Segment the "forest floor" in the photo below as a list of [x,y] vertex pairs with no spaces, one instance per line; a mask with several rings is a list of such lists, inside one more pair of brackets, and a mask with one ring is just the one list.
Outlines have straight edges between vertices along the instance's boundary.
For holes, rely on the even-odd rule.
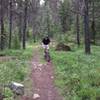
[[53,67],[52,62],[47,62],[45,63],[41,62],[41,58],[40,55],[41,55],[39,50],[38,49],[37,47],[34,52],[33,58],[31,64],[32,62],[31,66],[32,64],[31,69],[31,73],[30,78],[31,79],[27,80],[32,82],[32,87],[29,88],[32,88],[32,91],[30,96],[26,94],[24,95],[26,96],[22,97],[22,100],[62,100],[62,99],[57,89],[54,84],[54,71]]

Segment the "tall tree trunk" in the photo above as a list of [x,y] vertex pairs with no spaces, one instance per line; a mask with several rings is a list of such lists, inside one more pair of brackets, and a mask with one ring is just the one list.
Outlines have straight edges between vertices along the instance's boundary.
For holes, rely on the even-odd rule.
[[34,44],[36,41],[36,34],[33,34]]
[[63,15],[62,18],[62,23],[61,21],[62,25],[62,31],[64,34],[67,30],[67,26],[66,19],[66,15]]
[[23,40],[22,39],[22,13],[20,13],[19,18],[19,22],[18,27],[19,25],[19,41]]
[[94,1],[92,1],[92,24],[91,25],[92,33],[91,40],[92,38],[92,43],[95,44],[95,37],[96,33],[95,26],[95,17],[94,12],[95,14],[94,9]]
[[80,34],[78,33],[80,33],[79,20],[79,14],[77,14],[76,17],[76,25],[77,37],[77,42],[78,48],[80,45]]
[[36,34],[34,30],[34,23],[33,26],[32,30],[33,34],[33,38],[35,44],[36,41]]
[[85,6],[84,11],[84,25],[85,39],[85,52],[86,54],[90,54],[91,53],[90,42],[90,38],[89,25],[89,12],[88,5],[89,1],[88,0],[84,0],[85,5],[84,3]]
[[27,5],[28,7],[27,3],[28,5],[28,0],[25,0],[25,4],[24,15],[23,28],[23,49],[27,48],[26,47],[26,34],[27,22]]
[[1,14],[0,13],[1,16],[1,20],[0,18],[1,24],[1,46],[0,47],[2,51],[4,48],[4,14],[3,10],[4,12],[3,7],[3,0],[1,0],[0,4],[1,2],[1,12],[0,10]]
[[20,9],[19,18],[18,26],[19,28],[19,40],[21,43],[22,37],[22,16],[23,18],[22,11],[22,0],[19,2],[19,11]]
[[32,26],[33,38],[34,42],[36,42],[36,38],[38,29],[38,20],[37,22],[39,8],[40,4],[40,1],[38,0],[32,0],[31,8],[32,10]]
[[9,7],[10,11],[9,22],[9,34],[10,32],[9,37],[9,49],[11,49],[12,36],[12,0],[10,0]]
[[49,4],[49,0],[45,1],[46,14],[46,25],[47,35],[50,36],[50,21],[49,10],[49,6],[48,8]]
[[47,13],[47,28],[48,36],[50,36],[50,18],[49,20],[50,17],[48,11]]

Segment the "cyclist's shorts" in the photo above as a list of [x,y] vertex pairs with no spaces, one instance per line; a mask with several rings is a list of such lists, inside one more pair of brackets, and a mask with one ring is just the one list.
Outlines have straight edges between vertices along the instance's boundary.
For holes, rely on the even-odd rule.
[[49,49],[49,45],[42,44],[42,47],[45,49]]

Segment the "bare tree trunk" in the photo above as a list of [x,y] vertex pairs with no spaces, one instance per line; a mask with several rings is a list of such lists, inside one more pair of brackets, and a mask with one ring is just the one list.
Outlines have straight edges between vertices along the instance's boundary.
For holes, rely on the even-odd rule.
[[10,0],[9,7],[10,11],[9,22],[9,34],[10,32],[9,37],[9,49],[11,49],[12,36],[12,0]]
[[23,40],[22,39],[22,14],[20,12],[19,19],[19,41]]
[[0,4],[1,2],[1,11],[0,12],[1,12],[0,16],[1,14],[1,20],[0,18],[1,24],[1,46],[0,47],[2,51],[4,48],[4,18],[3,5],[3,0],[1,0]]
[[39,8],[40,2],[39,0],[32,0],[31,6],[32,12],[32,29],[34,42],[36,42],[36,38],[38,31],[38,20],[37,22]]
[[95,26],[95,17],[94,12],[95,14],[94,9],[94,1],[91,2],[93,2],[92,5],[92,24],[91,25],[92,33],[91,40],[92,38],[92,43],[95,44],[95,37],[96,33]]
[[80,33],[79,20],[79,14],[77,14],[76,17],[76,24],[77,36],[77,40],[78,48],[80,45],[80,34],[78,33]]
[[59,11],[58,13],[58,6],[57,8],[59,1],[60,0],[49,0],[49,4],[52,11],[52,15],[53,19],[52,19],[55,25],[58,25],[59,23],[59,19],[58,15]]
[[36,30],[36,26],[35,28],[34,24],[33,22],[32,28],[33,40],[35,44],[36,40],[36,33],[37,35]]
[[24,15],[23,28],[23,49],[27,48],[26,47],[26,34],[27,22],[27,5],[28,7],[27,3],[28,5],[28,0],[25,0],[25,4]]
[[21,43],[22,37],[22,16],[23,18],[22,11],[22,0],[19,2],[19,11],[20,9],[19,18],[18,26],[19,28],[19,40]]
[[34,22],[32,27],[34,28],[32,28],[33,36],[34,44],[36,41],[36,34],[34,30],[35,30],[34,27],[35,29],[34,24]]
[[45,2],[46,14],[46,23],[47,35],[51,36],[50,35],[50,19],[49,10],[49,6],[48,8],[49,4],[49,0],[48,0]]
[[90,38],[89,25],[89,14],[87,13],[89,13],[88,9],[88,5],[89,1],[88,0],[84,0],[85,5],[84,3],[85,6],[84,11],[84,24],[85,38],[85,52],[86,54],[90,54],[91,53],[90,42]]
[[50,35],[50,24],[49,17],[49,13],[47,11],[47,30],[49,37]]

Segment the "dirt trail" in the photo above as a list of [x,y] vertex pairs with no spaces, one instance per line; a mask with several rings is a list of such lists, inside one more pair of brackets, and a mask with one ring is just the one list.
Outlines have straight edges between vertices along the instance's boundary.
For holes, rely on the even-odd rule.
[[50,63],[42,64],[40,62],[39,52],[37,50],[32,61],[32,68],[31,79],[33,83],[33,88],[34,88],[33,92],[33,96],[31,98],[25,97],[24,96],[23,100],[62,100],[62,99],[59,94],[57,90],[54,85],[53,67],[51,61]]

